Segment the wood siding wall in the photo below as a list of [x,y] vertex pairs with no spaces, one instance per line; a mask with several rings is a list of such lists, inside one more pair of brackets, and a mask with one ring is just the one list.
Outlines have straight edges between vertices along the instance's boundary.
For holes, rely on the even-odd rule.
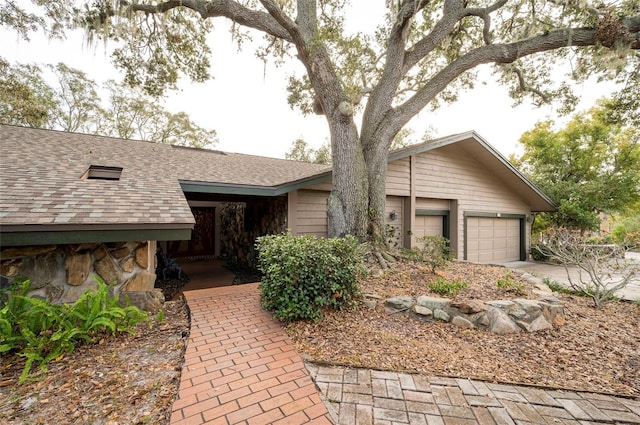
[[[393,234],[388,239],[392,246],[399,248],[403,246],[403,238],[404,232],[403,219],[404,215],[403,206],[403,198],[396,196],[386,196],[385,215],[385,224],[393,228]],[[395,220],[391,220],[390,215],[393,210],[396,214]]]
[[[454,144],[388,163],[386,184],[387,202],[385,210],[385,219],[387,223],[399,228],[401,245],[408,247],[415,245],[415,236],[411,236],[409,232],[415,224],[416,209],[435,210],[450,210],[450,239],[453,252],[461,260],[464,256],[464,214],[470,212],[530,215],[530,207],[513,192],[483,164],[467,153],[459,146]],[[289,194],[289,224],[293,234],[311,234],[326,237],[327,227],[326,201],[331,187],[330,183],[324,183]],[[389,219],[389,214],[393,209],[397,212],[398,218],[392,223]],[[527,223],[525,246],[529,247],[530,224]]]
[[404,196],[410,196],[410,179],[411,175],[410,158],[403,158],[388,164],[387,168],[386,185],[386,191],[387,195]]
[[437,150],[423,153],[416,157],[416,170],[415,174],[416,190],[416,197],[421,198],[458,199],[461,210],[480,211],[495,211],[509,213],[521,213],[525,211],[529,211],[529,207],[515,194],[510,191],[488,170],[480,166],[476,160],[453,146],[447,146]]
[[328,228],[327,223],[327,202],[329,191],[313,190],[298,190],[293,197],[295,201],[289,203],[289,225],[291,230],[294,235],[301,234],[309,234],[321,237],[326,237]]
[[446,210],[446,211],[450,210],[450,201],[447,199],[435,199],[417,198],[416,201],[416,209],[437,210]]

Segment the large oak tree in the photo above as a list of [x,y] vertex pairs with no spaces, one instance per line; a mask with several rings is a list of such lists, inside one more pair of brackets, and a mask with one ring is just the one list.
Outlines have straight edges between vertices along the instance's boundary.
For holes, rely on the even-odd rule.
[[300,61],[305,68],[305,75],[291,77],[289,102],[307,112],[325,114],[330,131],[333,169],[333,183],[328,205],[330,236],[351,234],[383,244],[382,233],[387,155],[395,135],[418,113],[429,106],[437,107],[439,102],[455,100],[457,91],[472,88],[477,67],[484,64],[494,64],[498,81],[504,83],[518,102],[529,96],[537,103],[561,96],[570,103],[573,99],[565,83],[554,84],[553,71],[558,62],[571,63],[573,79],[583,79],[596,72],[611,78],[637,71],[638,58],[635,52],[640,46],[640,13],[637,0],[620,0],[610,7],[594,0],[386,0],[387,13],[383,22],[371,22],[371,33],[349,33],[345,22],[359,17],[350,15],[347,0],[134,0],[78,2],[54,1],[33,1],[46,9],[46,20],[35,12],[22,10],[11,0],[0,11],[1,20],[26,34],[34,27],[44,27],[56,37],[64,26],[82,25],[96,37],[110,38],[117,43],[113,55],[114,63],[126,71],[126,82],[143,87],[154,94],[174,85],[182,72],[198,82],[207,79],[210,47],[206,36],[217,18],[231,20],[237,42],[261,33],[265,42],[258,52],[260,57]]

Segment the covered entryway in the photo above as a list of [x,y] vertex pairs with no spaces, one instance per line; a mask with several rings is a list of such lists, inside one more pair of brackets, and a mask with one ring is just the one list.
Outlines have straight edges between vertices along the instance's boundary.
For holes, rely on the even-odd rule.
[[195,225],[191,235],[191,239],[183,241],[172,241],[168,243],[167,251],[170,256],[176,258],[188,257],[209,258],[213,258],[219,255],[219,224],[216,226],[216,210],[215,206],[203,207],[196,207],[192,206],[191,209],[195,219]]
[[481,263],[498,263],[523,260],[523,249],[524,217],[510,215],[492,214],[492,216],[465,216],[465,260]]

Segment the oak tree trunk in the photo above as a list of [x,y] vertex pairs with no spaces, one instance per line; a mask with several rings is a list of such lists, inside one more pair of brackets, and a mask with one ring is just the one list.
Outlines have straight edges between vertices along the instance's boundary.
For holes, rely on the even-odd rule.
[[351,115],[344,115],[336,110],[332,116],[328,117],[331,135],[333,171],[332,189],[328,202],[328,237],[341,237],[347,235],[357,236],[360,240],[365,240],[367,235],[367,209],[368,183],[366,165],[357,130]]
[[387,251],[388,247],[385,234],[386,177],[387,167],[387,159],[388,155],[385,143],[375,142],[373,143],[367,143],[364,153],[365,161],[367,169],[368,187],[368,240],[376,251]]

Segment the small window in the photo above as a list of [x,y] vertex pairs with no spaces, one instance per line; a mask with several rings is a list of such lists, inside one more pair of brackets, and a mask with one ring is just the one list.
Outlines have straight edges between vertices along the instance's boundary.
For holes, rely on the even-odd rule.
[[123,168],[119,167],[99,166],[95,165],[91,165],[87,171],[83,174],[82,178],[85,179],[111,180],[119,180],[122,172]]

